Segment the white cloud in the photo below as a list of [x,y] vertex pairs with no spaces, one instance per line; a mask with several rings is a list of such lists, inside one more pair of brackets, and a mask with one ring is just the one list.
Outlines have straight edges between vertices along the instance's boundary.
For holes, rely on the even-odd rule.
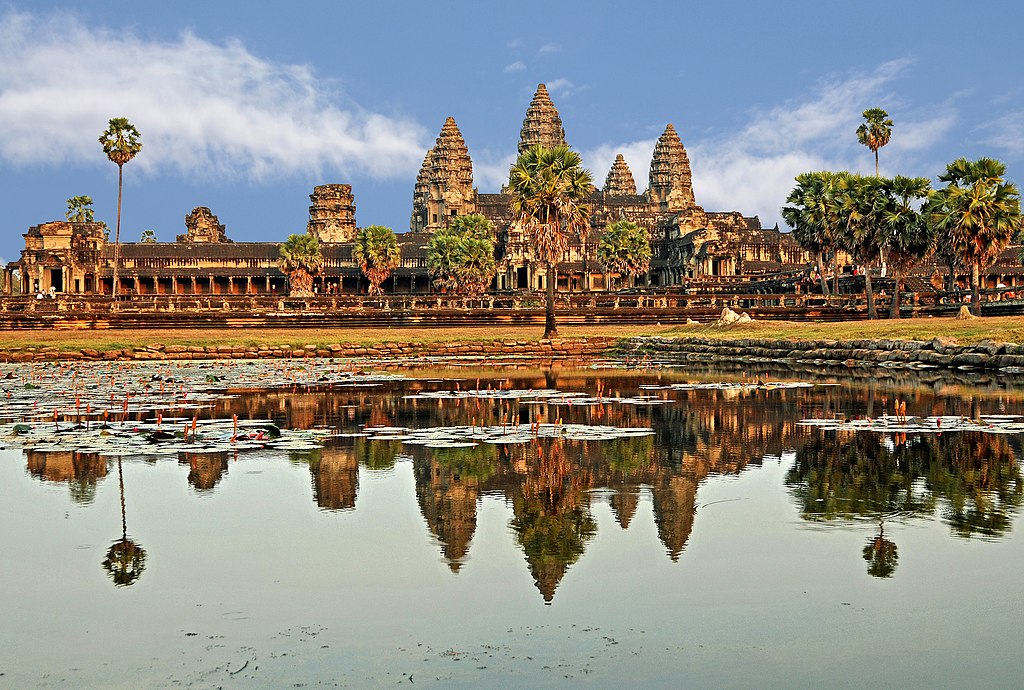
[[503,72],[508,73],[512,73],[522,71],[526,69],[526,65],[521,61],[517,61],[507,65],[503,68]]
[[338,95],[340,85],[328,83],[307,66],[276,63],[253,54],[237,40],[218,45],[185,32],[177,41],[161,42],[83,24],[72,15],[39,16],[10,12],[0,16],[0,158],[13,165],[61,164],[68,162],[107,162],[96,140],[112,116],[127,116],[141,131],[144,150],[132,165],[144,170],[176,169],[185,175],[202,177],[235,176],[263,179],[298,174],[316,174],[327,168],[346,174],[358,172],[375,177],[410,176],[418,169],[427,139],[425,130],[414,121],[371,112]]
[[537,51],[538,55],[543,55],[557,52],[561,49],[557,44],[553,43],[548,43],[541,46]]
[[556,78],[545,83],[548,92],[552,98],[556,97],[567,98],[577,91],[575,84],[566,78]]
[[516,152],[502,154],[490,150],[485,150],[477,154],[473,153],[474,183],[482,193],[497,193],[503,185],[507,184],[509,177],[509,171],[517,156]]
[[1008,113],[983,126],[983,129],[991,133],[985,140],[985,143],[1014,155],[1024,154],[1024,111],[1017,111]]

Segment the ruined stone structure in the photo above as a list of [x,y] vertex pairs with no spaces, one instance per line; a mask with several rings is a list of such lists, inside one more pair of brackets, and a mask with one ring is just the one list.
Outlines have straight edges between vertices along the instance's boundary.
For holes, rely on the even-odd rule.
[[[639,193],[633,172],[622,155],[617,155],[599,190],[596,186],[585,200],[590,212],[590,229],[573,239],[559,268],[558,288],[563,291],[585,291],[627,287],[619,276],[606,275],[596,256],[603,229],[611,222],[626,218],[649,231],[653,256],[648,274],[634,279],[634,285],[690,288],[704,283],[731,284],[771,276],[794,275],[806,270],[813,258],[777,227],[763,228],[759,220],[736,211],[707,211],[695,201],[689,156],[676,128],[668,123],[653,149],[646,192]],[[482,193],[474,188],[471,155],[454,118],[448,117],[422,164],[414,186],[410,232],[399,234],[401,264],[383,286],[388,292],[429,292],[432,287],[425,254],[431,233],[444,228],[458,215],[483,213],[495,226],[499,271],[492,288],[499,291],[534,291],[546,288],[546,267],[535,259],[528,233],[512,220],[508,193]],[[197,207],[185,219],[186,231],[172,243],[121,243],[119,275],[123,295],[232,295],[287,294],[289,282],[278,266],[278,242],[233,242],[215,214],[208,207]],[[104,237],[104,224],[57,221],[29,228],[21,258],[3,268],[3,294],[55,292],[111,294],[113,247]],[[356,232],[355,201],[350,184],[328,184],[316,186],[311,195],[307,231],[319,239],[325,258],[324,272],[313,283],[317,294],[357,293],[366,291],[367,282],[351,255]],[[519,134],[518,151],[540,144],[548,147],[567,143],[563,122],[545,86],[541,83],[529,105]],[[1024,284],[1020,262],[1001,259],[986,280],[990,286]]]
[[177,243],[221,243],[232,242],[226,237],[225,227],[208,207],[197,207],[185,217],[186,234],[177,236]]
[[351,186],[346,184],[328,184],[316,186],[310,197],[312,204],[309,208],[309,220],[307,226],[307,232],[317,238],[320,243],[343,243],[353,241],[356,233],[355,204]]

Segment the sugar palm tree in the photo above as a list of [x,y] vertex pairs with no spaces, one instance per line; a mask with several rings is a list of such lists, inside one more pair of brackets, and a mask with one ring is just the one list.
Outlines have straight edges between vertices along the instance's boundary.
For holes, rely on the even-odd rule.
[[383,292],[380,286],[401,262],[400,251],[395,234],[391,228],[384,226],[373,225],[360,229],[357,233],[353,249],[352,256],[370,283],[369,294],[379,294]]
[[427,264],[435,286],[445,291],[456,291],[461,288],[471,293],[479,294],[488,288],[497,270],[494,254],[495,243],[493,225],[486,217],[480,214],[468,214],[454,219],[449,226],[434,233],[427,246]]
[[947,185],[933,194],[927,206],[928,219],[955,249],[962,265],[971,269],[971,312],[980,317],[980,272],[989,266],[1021,231],[1020,193],[1016,185],[1004,180],[1006,166],[997,160],[986,158],[971,161],[961,158],[947,165],[947,171],[938,178]]
[[70,222],[89,223],[94,222],[94,211],[92,207],[93,199],[86,195],[79,195],[71,198],[67,200],[67,211],[65,215],[66,219]]
[[894,122],[889,117],[885,110],[878,108],[871,108],[863,112],[865,122],[859,126],[856,132],[859,143],[865,145],[875,154],[876,176],[879,177],[879,160],[878,153],[879,149],[889,143]]
[[127,537],[124,482],[121,456],[117,456],[122,524],[122,537],[111,545],[102,564],[103,568],[107,571],[116,586],[131,586],[141,575],[145,568],[146,552],[139,544]]
[[919,210],[920,202],[927,197],[931,185],[927,178],[896,177],[882,179],[882,193],[885,199],[879,218],[889,265],[892,267],[895,286],[890,311],[890,318],[900,318],[900,302],[904,279],[913,265],[920,261],[933,250],[935,243],[935,228]]
[[582,202],[592,188],[591,172],[583,168],[579,154],[562,144],[549,149],[537,144],[523,152],[511,168],[508,191],[512,197],[510,207],[513,221],[525,228],[530,237],[534,256],[547,267],[546,289],[546,310],[544,338],[557,337],[554,298],[557,281],[557,268],[567,249],[572,235],[585,232],[589,226],[589,209]]
[[879,215],[882,211],[884,198],[880,178],[873,178],[841,172],[837,177],[837,192],[835,202],[844,226],[843,247],[864,269],[868,319],[876,319],[877,315],[871,278],[871,271],[875,259],[879,256],[884,237],[880,231]]
[[427,267],[435,287],[443,292],[455,292],[459,285],[457,274],[458,257],[460,250],[461,235],[443,228],[432,235],[427,246]]
[[318,240],[311,234],[290,234],[285,243],[280,246],[278,263],[281,271],[287,275],[289,280],[289,295],[294,296],[311,296],[313,292],[313,280],[323,269],[325,262]]
[[109,160],[118,166],[118,198],[112,278],[112,294],[116,298],[119,286],[118,280],[119,264],[119,236],[121,220],[123,181],[123,166],[134,158],[142,150],[142,144],[139,140],[140,134],[136,128],[125,118],[113,118],[109,121],[108,129],[100,135],[99,142]]
[[823,256],[830,251],[835,254],[840,233],[836,202],[837,174],[825,171],[802,173],[795,178],[797,184],[787,197],[786,202],[791,205],[782,208],[781,212],[784,220],[793,230],[794,238],[800,246],[816,255],[818,271],[820,276],[823,295],[828,296],[829,290],[824,270]]
[[634,276],[648,271],[652,254],[649,235],[647,230],[630,221],[622,219],[607,225],[599,241],[597,251],[598,259],[607,273],[613,272],[628,276]]

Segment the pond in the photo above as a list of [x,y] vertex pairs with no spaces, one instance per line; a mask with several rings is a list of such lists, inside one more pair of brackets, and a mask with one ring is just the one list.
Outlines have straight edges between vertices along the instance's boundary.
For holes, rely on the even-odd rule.
[[876,379],[819,372],[602,368],[578,369],[499,368],[360,371],[345,363],[113,363],[2,367],[0,415],[0,687],[564,686],[576,685],[1009,687],[1019,684],[1024,668],[1020,576],[1024,545],[1015,529],[1024,497],[1020,460],[1024,389],[1017,381],[904,373]]

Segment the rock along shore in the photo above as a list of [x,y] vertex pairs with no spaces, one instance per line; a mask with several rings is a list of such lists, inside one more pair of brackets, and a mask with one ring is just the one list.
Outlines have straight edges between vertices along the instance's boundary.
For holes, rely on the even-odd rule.
[[228,345],[208,346],[167,345],[156,343],[130,349],[62,351],[55,347],[27,348],[0,350],[0,362],[64,361],[183,360],[291,358],[313,357],[420,362],[424,364],[448,361],[479,361],[486,364],[497,360],[586,362],[597,358],[640,359],[657,364],[684,364],[688,362],[784,362],[827,367],[875,367],[1001,370],[1011,373],[1024,373],[1024,345],[987,341],[962,346],[953,339],[938,337],[928,341],[904,340],[855,340],[851,341],[807,340],[800,341],[748,338],[727,339],[692,337],[640,337],[624,339],[595,337],[528,341],[498,340],[487,342],[383,342],[369,345],[337,343],[321,346],[311,344],[300,347],[264,344],[253,346]]

